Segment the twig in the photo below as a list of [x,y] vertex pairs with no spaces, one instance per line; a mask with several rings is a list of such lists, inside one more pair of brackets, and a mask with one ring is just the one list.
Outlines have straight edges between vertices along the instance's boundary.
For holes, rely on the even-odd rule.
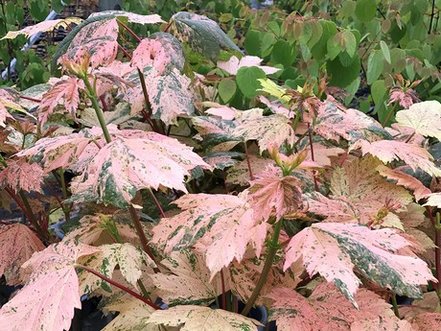
[[435,0],[432,0],[432,6],[430,20],[429,25],[428,34],[431,34],[432,30],[432,26],[435,13]]
[[254,180],[254,178],[251,166],[249,153],[248,150],[247,143],[248,142],[244,141],[244,147],[246,159],[248,169],[249,173],[250,180]]

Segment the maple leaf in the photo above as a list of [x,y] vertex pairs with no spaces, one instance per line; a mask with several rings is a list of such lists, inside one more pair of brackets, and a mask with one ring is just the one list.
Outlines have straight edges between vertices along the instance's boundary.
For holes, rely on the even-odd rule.
[[157,310],[152,313],[148,321],[153,324],[166,326],[177,327],[182,331],[192,331],[197,330],[201,331],[218,330],[232,331],[241,330],[257,330],[257,327],[260,323],[252,319],[221,309],[212,309],[208,307],[204,307],[191,305],[182,305],[163,310]]
[[388,105],[392,104],[393,103],[399,103],[399,105],[405,109],[412,107],[412,105],[416,102],[420,101],[418,97],[418,95],[414,89],[408,88],[405,90],[399,87],[391,88]]
[[6,125],[6,120],[9,119],[13,120],[14,118],[13,116],[9,114],[9,113],[2,103],[0,103],[0,127],[5,127]]
[[[245,186],[249,185],[250,180],[250,176],[248,168],[248,163],[246,159],[245,159],[227,170],[227,174],[226,181],[227,184],[233,184],[238,185]],[[253,175],[258,176],[264,172],[267,167],[274,166],[275,164],[273,160],[256,156],[254,155],[249,155],[249,160],[253,173]]]
[[132,57],[131,62],[132,66],[136,67],[142,71],[148,66],[152,66],[156,71],[158,75],[163,75],[166,69],[177,68],[179,71],[183,69],[185,60],[182,48],[178,40],[168,33],[159,33],[152,36],[154,38],[147,38],[142,40],[134,51]]
[[18,275],[18,270],[24,262],[26,262],[32,255],[35,252],[43,250],[45,246],[32,230],[28,227],[19,223],[0,226],[0,250],[1,254],[0,259],[0,275],[5,275],[8,284],[15,284],[19,282]]
[[69,329],[74,313],[74,308],[80,309],[81,307],[78,279],[74,266],[77,259],[81,256],[94,253],[97,249],[84,245],[75,245],[66,242],[59,244],[54,244],[41,251],[36,253],[22,266],[28,273],[25,278],[30,281],[13,298],[0,309],[0,329],[13,331],[26,330],[40,330],[61,331]]
[[71,17],[70,18],[50,20],[46,20],[37,24],[29,26],[17,31],[10,31],[3,37],[0,40],[7,39],[14,39],[21,35],[28,37],[41,32],[48,32],[60,27],[66,28],[73,24],[79,24],[82,20],[81,18]]
[[[143,72],[144,74],[150,104],[151,104],[153,118],[161,119],[166,125],[177,125],[177,117],[185,117],[194,114],[193,98],[190,89],[190,79],[180,73],[178,69],[172,68],[168,74],[159,76],[159,72],[153,67],[145,67]],[[145,107],[145,99],[139,79],[138,72],[130,74],[128,80],[135,86],[130,88],[124,96],[124,100],[128,102],[132,108],[132,113],[138,113]]]
[[305,195],[309,212],[326,217],[328,221],[335,222],[358,222],[359,218],[357,209],[353,206],[351,202],[343,196],[336,198],[330,198],[323,196],[320,192],[316,192],[309,194]]
[[[141,277],[144,264],[153,267],[157,265],[148,257],[146,253],[128,243],[118,244],[99,245],[99,251],[80,260],[79,263],[97,271],[111,279],[117,265],[119,270],[128,283],[135,287],[137,286],[137,282]],[[81,294],[90,294],[100,288],[111,291],[109,286],[104,280],[86,271],[80,271],[79,278]]]
[[[52,137],[54,138],[43,138],[37,141],[34,146],[17,153],[17,157],[24,157],[31,158],[39,162],[42,166],[44,171],[48,173],[58,168],[63,168],[67,169],[75,163],[91,142],[96,137],[89,135],[92,131],[88,130],[84,130],[79,133],[72,133],[67,135]],[[98,149],[95,145],[95,154]]]
[[347,214],[348,204],[354,209],[354,213],[362,224],[370,224],[378,215],[379,211],[388,205],[390,211],[395,211],[400,209],[412,202],[412,197],[407,190],[394,184],[389,182],[379,175],[376,169],[382,163],[378,160],[371,157],[367,157],[360,159],[356,158],[351,160],[347,160],[341,167],[336,167],[333,172],[330,179],[332,196],[329,197],[334,200],[342,200],[348,203],[334,205],[335,207],[342,206],[341,214]]
[[326,101],[318,108],[317,125],[313,127],[315,132],[325,138],[334,140],[338,142],[340,137],[350,142],[355,142],[360,139],[373,140],[383,139],[385,138],[390,139],[391,137],[389,133],[376,121],[371,117],[355,109],[339,109],[335,103],[328,101]]
[[92,69],[102,65],[107,65],[114,61],[117,55],[118,45],[117,41],[118,35],[118,24],[116,18],[100,20],[86,25],[78,32],[72,40],[63,57],[58,60],[62,62],[68,60],[81,65],[85,56],[91,57],[89,59]]
[[76,118],[78,107],[80,100],[80,91],[84,89],[84,83],[76,77],[68,77],[59,81],[47,92],[43,96],[38,109],[38,116],[39,120],[42,124],[46,123],[50,115],[52,115],[55,111],[57,106],[62,104],[67,112],[71,114],[72,117]]
[[407,109],[397,112],[396,119],[399,125],[414,129],[417,134],[430,137],[434,137],[441,141],[441,105],[438,101],[432,100],[413,104]]
[[132,297],[123,296],[120,298],[114,299],[102,309],[106,312],[119,312],[118,316],[103,328],[102,331],[116,331],[114,330],[125,331],[141,330],[150,331],[160,331],[160,329],[156,326],[149,325],[148,320],[150,314],[155,310],[140,300]]
[[93,13],[88,17],[90,18],[94,17],[107,16],[122,17],[127,18],[127,21],[133,23],[145,25],[145,24],[149,24],[166,23],[162,19],[159,14],[143,15],[125,11],[115,10],[106,10],[102,11]]
[[191,48],[197,52],[201,53],[209,57],[210,59],[215,60],[222,49],[228,49],[235,50],[240,52],[240,50],[235,44],[221,29],[216,22],[204,16],[187,12],[178,12],[171,17],[170,22],[170,31],[180,40],[189,44]]
[[425,204],[422,206],[430,206],[434,207],[441,208],[441,193],[432,193],[427,196],[426,195],[427,200]]
[[401,160],[412,168],[413,170],[420,169],[433,176],[441,176],[441,170],[432,162],[433,158],[429,152],[423,148],[416,145],[407,143],[405,142],[389,140],[383,140],[375,141],[371,143],[365,140],[359,140],[351,146],[351,150],[361,149],[363,155],[370,154],[376,157],[386,164],[397,160]]
[[424,184],[414,177],[396,169],[392,169],[387,167],[383,165],[379,165],[377,168],[378,173],[388,179],[396,181],[398,185],[403,186],[413,191],[415,196],[416,200],[419,200],[427,196],[431,193],[430,189],[424,186]]
[[266,296],[274,301],[269,311],[270,316],[270,320],[275,320],[279,330],[296,330],[300,331],[321,330],[325,331],[336,330],[368,330],[369,325],[375,325],[375,330],[406,330],[410,331],[409,324],[405,321],[400,321],[394,314],[390,308],[391,306],[373,292],[361,288],[356,295],[356,299],[359,303],[360,309],[354,308],[350,302],[336,290],[334,286],[325,283],[318,286],[309,298],[304,297],[295,291],[289,288],[276,288]]
[[34,191],[42,193],[42,184],[44,175],[44,171],[42,169],[39,165],[35,163],[31,164],[27,163],[23,158],[18,160],[11,160],[6,163],[9,165],[0,172],[0,187],[7,187],[11,188],[16,194],[21,190],[28,192]]
[[256,236],[256,231],[261,230],[253,218],[253,213],[246,202],[242,197],[227,195],[190,194],[182,197],[174,202],[183,212],[170,218],[162,219],[160,223],[154,227],[152,241],[163,247],[166,253],[192,247],[199,244],[202,251],[206,253],[206,263],[211,272],[211,278],[224,267],[229,265],[235,259],[240,262],[244,256],[248,244],[252,243],[259,256],[267,233]]
[[329,282],[333,282],[346,297],[356,304],[354,296],[361,282],[352,270],[356,268],[365,277],[385,288],[389,288],[395,293],[412,297],[421,297],[421,291],[419,286],[435,280],[425,262],[416,257],[395,254],[398,250],[413,245],[392,229],[387,229],[372,230],[367,227],[351,223],[317,223],[301,231],[292,238],[286,250],[286,257],[284,266],[285,270],[298,261],[302,261],[308,273],[312,276],[318,273]]
[[297,139],[294,131],[290,124],[290,120],[282,115],[275,114],[268,116],[254,117],[254,118],[242,120],[234,130],[234,135],[241,138],[246,141],[251,140],[257,140],[261,154],[265,150],[274,146],[279,147],[286,143],[292,146]]
[[270,217],[274,210],[275,211],[276,221],[280,220],[284,215],[302,208],[302,194],[300,181],[295,176],[281,176],[281,170],[273,166],[268,168],[254,180],[251,183],[248,196],[253,209],[255,218],[267,221]]
[[254,66],[259,68],[264,71],[267,75],[276,73],[282,69],[268,66],[261,66],[262,59],[256,56],[245,56],[240,59],[236,56],[232,56],[228,61],[217,61],[217,67],[222,69],[231,75],[236,75],[238,70],[243,67],[252,67]]
[[139,190],[145,188],[157,189],[161,186],[176,189],[187,192],[184,182],[184,177],[190,175],[189,171],[198,166],[209,169],[208,165],[190,148],[174,139],[152,132],[146,132],[138,130],[117,130],[114,126],[109,126],[112,134],[115,138],[98,151],[94,158],[88,163],[82,175],[75,178],[72,184],[73,201],[96,201],[106,204],[112,204],[121,208],[126,208]]
[[82,218],[79,226],[65,235],[64,240],[73,240],[85,244],[97,246],[104,244],[114,243],[115,241],[128,242],[134,244],[138,242],[139,238],[133,228],[127,224],[118,221],[114,219],[109,215],[97,214],[99,215],[87,215]]
[[161,265],[167,267],[171,272],[171,274],[158,273],[149,275],[157,289],[158,294],[169,306],[194,304],[203,305],[208,305],[214,301],[218,295],[222,294],[222,290],[219,276],[216,276],[210,283],[210,271],[205,265],[202,255],[187,250],[183,250],[179,252],[173,252],[165,259],[161,261]]

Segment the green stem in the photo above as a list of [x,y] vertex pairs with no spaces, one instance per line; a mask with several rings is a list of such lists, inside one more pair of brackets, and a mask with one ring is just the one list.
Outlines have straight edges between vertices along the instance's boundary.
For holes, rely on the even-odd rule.
[[398,311],[398,306],[397,302],[396,295],[397,294],[393,293],[391,299],[391,300],[393,307],[394,315],[395,313],[396,317],[400,318],[399,309]]
[[140,300],[148,305],[152,308],[156,310],[160,309],[161,308],[148,299],[135,292],[123,285],[90,268],[86,266],[80,265],[75,265],[76,268],[82,269],[88,272],[93,274],[98,277],[114,286],[124,291],[134,297]]
[[89,97],[92,103],[92,105],[95,111],[104,135],[107,144],[111,142],[111,137],[105,122],[104,115],[99,105],[98,99],[95,90],[91,85],[87,76],[86,74],[82,79],[84,81],[88,94]]
[[274,232],[270,244],[269,242],[268,250],[263,269],[259,279],[254,289],[241,314],[247,316],[253,306],[259,295],[261,290],[266,282],[269,273],[272,267],[273,261],[279,247],[278,241],[280,233],[283,223],[283,217],[275,224],[274,228]]

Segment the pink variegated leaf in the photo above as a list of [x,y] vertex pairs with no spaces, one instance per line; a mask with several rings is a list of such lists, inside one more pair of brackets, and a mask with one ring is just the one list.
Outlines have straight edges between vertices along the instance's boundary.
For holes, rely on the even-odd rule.
[[0,309],[0,330],[40,330],[61,331],[69,329],[75,308],[80,309],[81,307],[78,279],[75,268],[76,260],[81,256],[92,254],[98,249],[84,245],[76,245],[72,243],[65,242],[60,244],[54,244],[32,256],[23,266],[27,283],[11,300]]
[[318,273],[329,282],[333,282],[346,297],[356,305],[355,294],[361,282],[354,272],[355,268],[365,277],[383,287],[391,289],[395,293],[412,297],[421,297],[420,285],[424,285],[429,281],[436,281],[426,263],[417,257],[400,255],[396,252],[412,244],[394,230],[388,229],[372,230],[365,226],[351,223],[317,223],[303,230],[292,238],[286,250],[286,256],[284,268],[287,269],[294,263],[302,262],[311,277]]
[[239,60],[236,56],[232,56],[228,61],[218,61],[217,64],[218,67],[224,70],[231,75],[236,75],[238,70],[243,67],[252,67],[254,66],[259,68],[264,71],[268,75],[273,74],[281,70],[281,69],[273,67],[267,66],[261,66],[262,59],[256,56],[244,56]]
[[153,230],[153,242],[157,244],[167,252],[196,246],[206,254],[206,262],[212,277],[224,267],[228,266],[234,259],[241,261],[249,244],[252,244],[257,252],[261,251],[266,236],[255,236],[256,228],[260,226],[254,220],[252,210],[244,198],[228,195],[189,194],[174,201],[183,212],[170,218],[163,219]]
[[123,208],[127,207],[136,194],[138,190],[148,188],[157,189],[161,187],[172,188],[186,192],[187,190],[184,184],[184,178],[190,175],[190,170],[198,166],[208,169],[210,168],[191,148],[179,142],[175,139],[152,132],[146,132],[138,130],[124,130],[120,131],[113,126],[109,126],[111,133],[115,138],[109,143],[99,149],[93,159],[85,166],[83,174],[75,179],[72,184],[73,201],[97,201],[101,203],[114,205]]
[[45,174],[43,170],[39,165],[35,163],[29,164],[25,160],[21,159],[16,161],[9,161],[7,167],[3,169],[0,173],[0,187],[8,187],[17,193],[21,190],[28,192],[34,191],[38,192],[42,192],[42,185],[43,179]]
[[308,212],[318,215],[326,217],[327,220],[333,222],[358,222],[359,218],[358,211],[344,196],[332,199],[324,196],[318,192],[316,192],[308,195],[306,200],[308,208]]
[[55,109],[62,105],[65,111],[71,114],[72,117],[76,117],[80,100],[80,91],[84,90],[84,83],[76,77],[69,77],[59,81],[47,92],[43,95],[42,100],[39,106],[38,117],[42,124],[46,123],[50,115],[57,111]]
[[41,32],[46,32],[51,31],[59,27],[67,28],[72,24],[78,24],[83,20],[75,17],[70,17],[70,18],[50,20],[46,20],[37,24],[29,26],[17,31],[10,31],[3,37],[0,40],[7,39],[14,39],[21,35],[28,37]]
[[6,125],[6,120],[10,119],[12,120],[15,118],[11,115],[10,115],[5,106],[0,101],[0,127],[5,127]]
[[383,165],[379,165],[377,168],[378,173],[388,179],[396,181],[398,186],[399,185],[403,186],[413,191],[415,196],[416,200],[419,200],[431,194],[431,190],[423,185],[423,183],[414,177],[396,169],[392,169]]
[[[245,186],[249,185],[251,179],[248,167],[248,161],[245,159],[227,170],[226,184],[231,184]],[[263,174],[266,168],[275,165],[274,161],[270,159],[254,156],[256,155],[249,155],[249,163],[251,167],[253,175],[258,176],[261,174]]]
[[413,170],[420,169],[434,176],[441,176],[441,169],[436,166],[433,162],[433,158],[427,150],[419,146],[405,142],[390,140],[382,140],[371,142],[364,140],[359,140],[351,146],[351,150],[361,149],[363,155],[369,154],[376,157],[385,163],[401,160],[413,169]]
[[35,252],[43,250],[45,247],[44,245],[34,232],[24,225],[19,223],[0,226],[0,275],[4,275],[8,284],[15,284],[19,283],[19,269],[32,255]]
[[97,21],[89,24],[82,28],[75,36],[71,42],[66,52],[60,60],[62,62],[70,61],[77,64],[81,64],[84,60],[85,57],[90,57],[89,61],[92,68],[95,68],[102,65],[107,65],[114,61],[117,55],[118,45],[117,41],[118,35],[118,24],[116,18],[112,18],[110,19]]
[[388,105],[389,104],[398,103],[403,109],[407,109],[411,107],[414,103],[420,101],[417,94],[415,90],[409,88],[405,90],[404,91],[401,87],[391,88]]
[[[403,330],[410,331],[410,325],[406,321],[402,321],[394,315],[393,311],[390,309],[391,305],[387,303],[380,297],[376,294],[368,290],[362,289],[356,294],[355,298],[359,305],[360,309],[356,309],[333,285],[324,283],[316,287],[312,295],[307,299],[295,291],[289,288],[276,288],[266,296],[274,301],[269,311],[271,320],[275,320],[277,327],[281,330],[293,330],[304,331],[321,330],[325,331],[338,330]],[[370,324],[373,328],[369,329]]]
[[92,13],[89,17],[109,16],[120,17],[126,18],[128,22],[145,25],[146,24],[151,24],[166,23],[162,19],[159,14],[143,15],[125,11],[115,10],[108,10]]
[[273,166],[266,168],[264,172],[257,176],[257,178],[252,181],[248,196],[250,203],[254,211],[254,217],[260,220],[267,221],[274,212],[277,221],[281,219],[284,215],[295,211],[302,208],[302,199],[301,182],[295,176],[282,176],[280,169]]
[[430,206],[434,207],[441,208],[441,193],[431,193],[430,195],[426,196],[427,200],[427,202],[422,206]]

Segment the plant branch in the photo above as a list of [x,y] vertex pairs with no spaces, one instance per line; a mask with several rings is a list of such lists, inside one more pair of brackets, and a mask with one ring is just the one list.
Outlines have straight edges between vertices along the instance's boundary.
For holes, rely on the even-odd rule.
[[152,308],[156,310],[162,309],[161,308],[150,300],[133,291],[125,286],[115,281],[96,271],[86,266],[76,264],[75,267],[86,271],[93,274],[101,279],[122,290],[139,300],[150,306]]
[[280,232],[283,224],[283,217],[275,224],[274,228],[274,232],[270,244],[269,242],[268,250],[263,269],[259,279],[250,297],[241,313],[242,315],[247,316],[253,306],[259,295],[261,290],[266,282],[267,278],[272,266],[274,258],[279,247],[279,242],[278,244]]
[[[311,157],[312,161],[315,161],[315,159],[313,145],[312,132],[309,122],[308,125],[308,131],[309,141],[311,152]],[[315,171],[313,169],[313,176],[315,191],[319,191],[319,189],[318,185]]]
[[117,19],[118,24],[122,27],[135,39],[139,42],[141,42],[142,39],[131,29],[125,24],[122,21],[118,20]]
[[148,190],[156,206],[159,211],[162,218],[165,218],[166,216],[160,203],[156,197],[154,193],[151,188],[148,188]]
[[249,153],[248,150],[247,143],[248,142],[244,141],[244,147],[246,159],[248,169],[250,180],[254,180],[254,178],[251,166]]
[[221,279],[222,292],[221,297],[221,309],[226,309],[226,298],[225,283],[223,269],[220,271]]
[[432,0],[432,5],[430,19],[429,25],[428,34],[431,34],[432,30],[432,27],[435,14],[435,0]]
[[392,293],[391,300],[393,308],[394,313],[396,316],[396,317],[400,318],[399,309],[398,311],[398,306],[397,302],[396,295],[395,293]]

